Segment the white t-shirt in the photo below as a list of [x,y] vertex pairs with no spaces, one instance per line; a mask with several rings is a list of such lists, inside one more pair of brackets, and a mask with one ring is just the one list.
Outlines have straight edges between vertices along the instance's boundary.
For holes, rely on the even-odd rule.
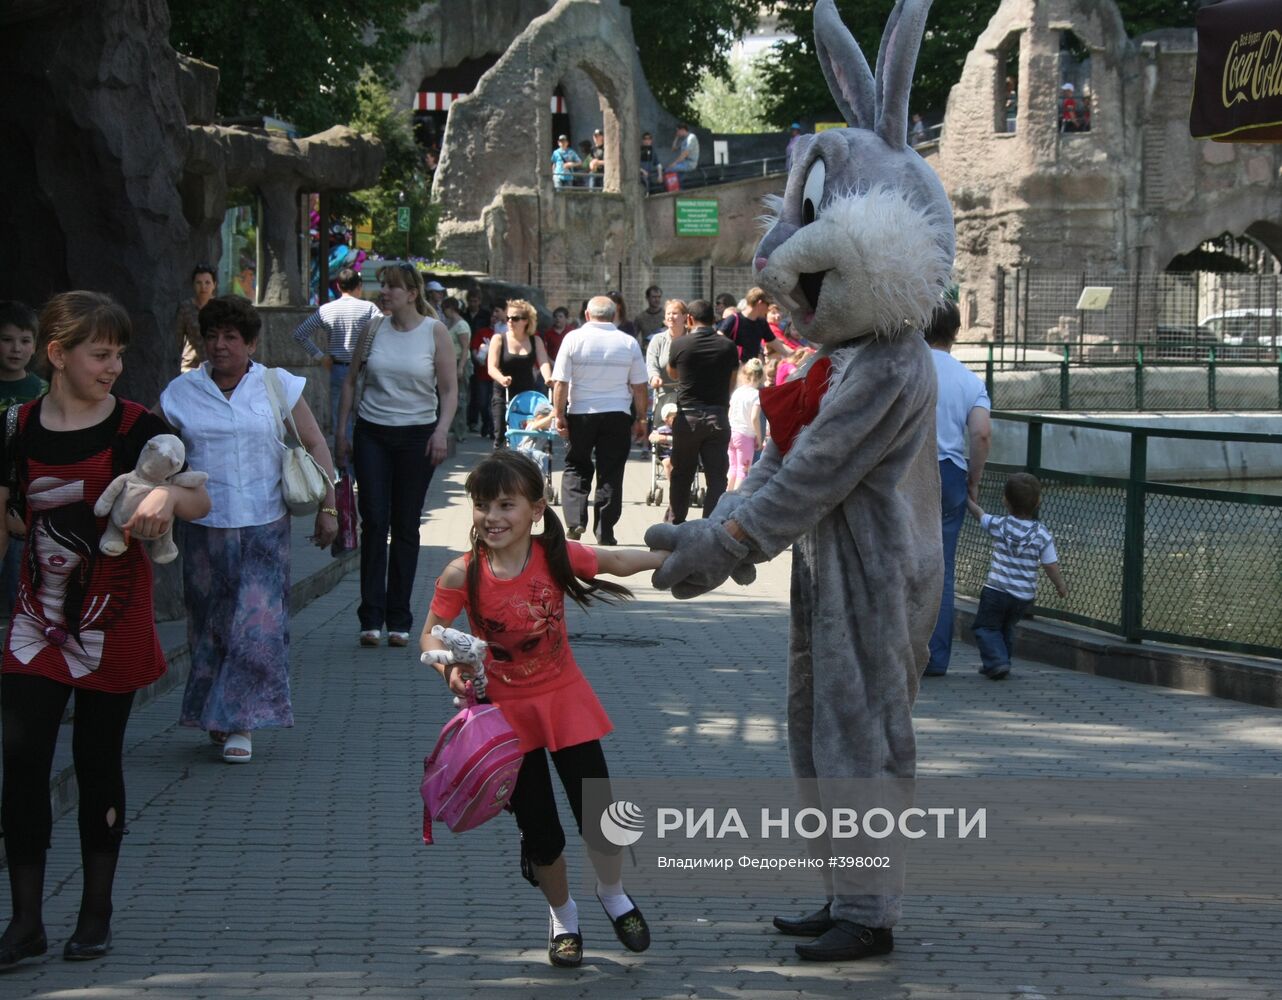
[[390,319],[380,325],[363,372],[364,386],[357,416],[371,423],[383,426],[408,426],[430,424],[437,419],[437,383],[435,365],[435,318],[425,317],[418,325],[409,331],[396,330]]
[[[209,514],[193,523],[219,528],[246,527],[273,523],[286,513],[281,491],[283,445],[277,413],[263,379],[269,369],[254,361],[229,398],[225,397],[209,375],[209,362],[203,365],[172,380],[162,393],[159,402],[161,414],[182,438],[189,468],[209,474],[206,487],[212,503]],[[291,411],[303,393],[307,380],[277,367],[282,394]]]
[[729,401],[729,419],[731,430],[743,434],[755,435],[758,429],[753,425],[752,416],[753,407],[758,404],[760,389],[749,385],[741,385],[734,390]]
[[938,460],[948,459],[964,471],[968,468],[966,457],[966,425],[971,410],[977,406],[987,410],[991,409],[991,403],[983,381],[949,353],[932,348],[931,354],[935,365],[938,387],[936,425]]
[[636,339],[607,323],[588,322],[570,332],[560,344],[553,372],[553,381],[568,383],[568,414],[583,414],[630,411],[632,402],[631,386],[648,384],[645,362]]

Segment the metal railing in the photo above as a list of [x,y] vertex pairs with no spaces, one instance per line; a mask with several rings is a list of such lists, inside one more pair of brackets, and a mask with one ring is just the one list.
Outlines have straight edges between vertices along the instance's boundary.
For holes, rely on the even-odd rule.
[[981,363],[974,357],[978,345],[958,345],[961,359],[984,378],[993,406],[1009,410],[1282,410],[1282,349],[1269,344],[1223,345],[1169,341],[1154,343],[982,345],[985,355]]
[[[1034,606],[1037,615],[1089,626],[1136,642],[1147,639],[1249,654],[1282,656],[1282,495],[1158,482],[1149,476],[1150,446],[1155,440],[1205,442],[1208,449],[1221,450],[1228,443],[1282,447],[1282,434],[1230,434],[1208,431],[1173,430],[995,412],[994,437],[1026,424],[1027,441],[1023,465],[987,465],[979,502],[989,513],[1003,513],[1002,494],[1006,472],[1026,471],[1038,476],[1044,486],[1039,517],[1052,533],[1070,594],[1062,600],[1042,577]],[[1085,475],[1071,471],[1064,457],[1044,458],[1045,429],[1066,427],[1055,443],[1065,455],[1064,439],[1088,428],[1096,434],[1128,436],[1120,475]],[[990,541],[969,516],[958,541],[956,593],[977,598],[989,571]]]
[[[786,173],[786,158],[781,156],[724,164],[701,165],[689,170],[674,172],[679,179],[680,190],[690,190],[715,185],[778,175]],[[582,170],[574,170],[572,185],[554,188],[557,193],[598,193],[604,191],[601,174],[591,174]],[[657,174],[657,167],[651,167],[653,175],[648,182],[638,177],[638,182],[644,186],[648,194],[660,194],[667,193],[663,177]]]

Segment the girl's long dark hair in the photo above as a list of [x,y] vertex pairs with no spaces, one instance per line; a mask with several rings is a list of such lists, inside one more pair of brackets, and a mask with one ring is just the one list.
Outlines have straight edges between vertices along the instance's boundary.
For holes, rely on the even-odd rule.
[[[466,479],[465,490],[472,502],[491,502],[501,495],[521,496],[533,503],[543,500],[544,486],[542,471],[532,459],[513,449],[504,449],[495,452],[476,466]],[[542,545],[553,579],[558,586],[580,606],[585,607],[597,600],[609,602],[634,596],[628,588],[599,578],[579,580],[570,564],[564,528],[550,505],[543,515],[544,529],[541,535],[533,536],[530,543]],[[466,586],[469,608],[478,609],[480,566],[487,547],[474,524],[471,533],[471,557],[466,572]]]

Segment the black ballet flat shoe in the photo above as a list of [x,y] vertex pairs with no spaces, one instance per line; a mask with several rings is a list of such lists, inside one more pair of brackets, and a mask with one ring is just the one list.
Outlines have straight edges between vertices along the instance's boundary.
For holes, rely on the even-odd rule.
[[0,969],[5,969],[13,967],[25,959],[39,956],[45,954],[48,949],[48,940],[43,929],[26,938],[10,944],[0,947]]
[[773,920],[774,927],[782,933],[787,935],[800,936],[815,938],[827,932],[834,924],[830,911],[831,903],[826,903],[821,909],[810,914],[795,918],[776,916]]
[[553,936],[551,919],[549,921],[548,959],[551,965],[558,967],[577,967],[581,965],[583,952],[582,936],[578,933],[565,933]]
[[837,919],[833,922],[833,926],[813,943],[796,945],[795,950],[802,959],[813,961],[850,961],[887,954],[893,951],[893,936],[890,928],[872,928],[850,921]]
[[[650,934],[647,922],[635,903],[631,909],[617,918],[610,918],[615,933],[619,941],[630,951],[639,953],[647,950],[651,942]],[[610,913],[606,912],[608,918]]]
[[67,961],[86,961],[98,959],[104,957],[111,951],[112,943],[111,929],[107,929],[105,938],[99,941],[91,942],[84,942],[78,941],[73,938],[66,942],[63,952],[63,959]]

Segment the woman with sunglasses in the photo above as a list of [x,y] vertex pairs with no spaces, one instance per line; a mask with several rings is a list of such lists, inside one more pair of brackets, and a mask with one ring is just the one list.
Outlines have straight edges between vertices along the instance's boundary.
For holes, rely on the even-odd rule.
[[[411,264],[385,265],[378,273],[384,317],[380,322],[370,322],[358,342],[342,390],[336,440],[340,465],[353,458],[361,523],[361,602],[358,608],[360,646],[378,647],[386,626],[389,646],[407,646],[413,621],[411,598],[419,551],[420,516],[435,466],[447,458],[449,429],[457,404],[457,371],[449,333],[425,298],[422,278]],[[348,416],[355,410],[353,442],[348,443],[345,433]]]
[[551,381],[552,369],[546,349],[540,337],[536,335],[537,312],[526,300],[515,299],[508,302],[506,313],[507,328],[505,332],[494,336],[490,341],[487,367],[495,387],[491,403],[493,419],[495,448],[505,447],[506,438],[506,410],[510,401],[522,392],[536,390],[535,365],[546,383]]

